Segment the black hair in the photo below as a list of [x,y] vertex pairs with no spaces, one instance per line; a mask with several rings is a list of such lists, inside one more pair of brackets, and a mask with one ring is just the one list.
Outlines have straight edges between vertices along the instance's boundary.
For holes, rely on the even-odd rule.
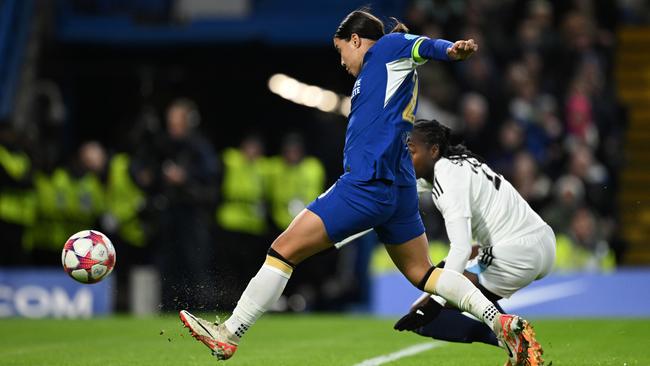
[[[365,38],[373,40],[378,40],[385,35],[384,23],[377,17],[371,13],[367,7],[363,7],[348,14],[339,25],[333,37],[349,41],[353,33],[358,34],[360,38]],[[404,33],[408,33],[408,28],[402,23],[395,18],[389,18],[396,24],[389,33],[399,32]]]
[[484,162],[484,159],[480,156],[470,151],[467,147],[462,144],[451,145],[451,129],[434,119],[430,120],[421,119],[416,121],[415,122],[412,134],[416,134],[423,139],[423,142],[429,146],[437,145],[440,152],[440,156],[452,160],[474,158],[480,162]]

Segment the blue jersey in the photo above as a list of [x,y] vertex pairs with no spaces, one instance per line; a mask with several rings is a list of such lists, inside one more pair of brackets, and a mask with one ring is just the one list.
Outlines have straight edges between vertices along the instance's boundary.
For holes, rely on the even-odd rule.
[[344,173],[342,177],[358,181],[366,181],[376,179],[390,181],[400,186],[415,185],[416,181],[413,167],[406,144],[406,139],[413,126],[417,107],[418,87],[418,77],[415,69],[423,60],[414,55],[414,47],[426,38],[402,33],[391,33],[380,38],[365,54],[362,67],[353,88],[351,98],[351,107],[344,151]]

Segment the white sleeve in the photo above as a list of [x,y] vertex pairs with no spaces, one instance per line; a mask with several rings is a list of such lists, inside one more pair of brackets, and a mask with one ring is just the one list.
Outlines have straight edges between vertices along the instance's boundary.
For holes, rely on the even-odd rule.
[[436,163],[433,190],[434,202],[440,211],[444,219],[447,233],[450,241],[450,249],[446,260],[445,269],[450,269],[462,273],[471,254],[472,235],[471,230],[471,219],[470,194],[471,172],[467,165],[457,165],[445,159]]
[[448,237],[450,241],[450,249],[445,264],[445,269],[449,269],[462,274],[472,251],[471,230],[471,225],[470,218],[464,218],[460,217],[452,220],[445,220],[445,224]]
[[447,221],[459,218],[471,218],[470,197],[470,193],[471,171],[465,166],[457,166],[445,159],[438,162],[436,166],[432,192],[433,192],[434,202],[443,216],[444,220]]

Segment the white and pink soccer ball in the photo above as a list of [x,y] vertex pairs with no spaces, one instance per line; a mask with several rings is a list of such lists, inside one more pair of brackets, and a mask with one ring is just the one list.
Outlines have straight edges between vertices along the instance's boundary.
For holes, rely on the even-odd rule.
[[64,270],[74,279],[79,282],[89,284],[99,282],[110,274],[114,267],[116,259],[116,254],[112,243],[108,237],[99,231],[93,230],[84,230],[73,235],[68,239],[64,246],[62,253],[62,262]]

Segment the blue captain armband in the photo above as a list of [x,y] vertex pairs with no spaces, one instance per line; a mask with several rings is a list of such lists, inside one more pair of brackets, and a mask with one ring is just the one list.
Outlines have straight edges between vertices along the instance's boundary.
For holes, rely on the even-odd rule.
[[412,50],[412,58],[417,64],[423,63],[427,60],[432,59],[444,61],[451,61],[446,52],[447,49],[453,46],[453,42],[442,39],[436,39],[434,40],[423,37],[416,41]]

